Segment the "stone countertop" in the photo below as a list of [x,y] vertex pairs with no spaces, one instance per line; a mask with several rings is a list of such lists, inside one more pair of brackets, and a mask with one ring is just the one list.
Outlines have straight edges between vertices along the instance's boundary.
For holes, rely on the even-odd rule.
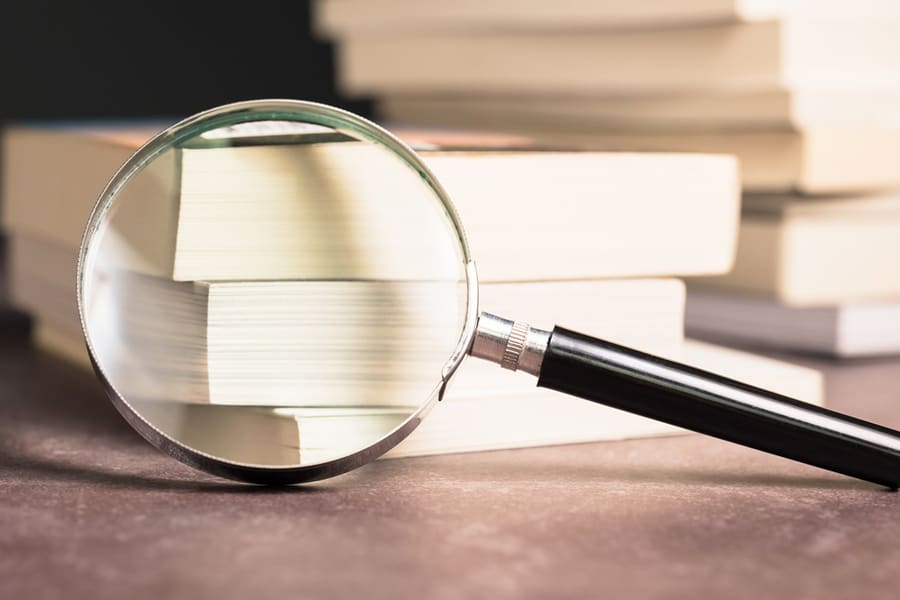
[[[305,487],[267,488],[234,484],[200,474],[156,452],[125,425],[90,374],[31,348],[21,335],[0,341],[0,598],[396,598],[751,598],[896,598],[900,569],[900,496],[878,487],[698,435],[381,461],[339,478]],[[829,406],[900,429],[900,359],[836,364],[805,359],[805,364],[825,370]]]

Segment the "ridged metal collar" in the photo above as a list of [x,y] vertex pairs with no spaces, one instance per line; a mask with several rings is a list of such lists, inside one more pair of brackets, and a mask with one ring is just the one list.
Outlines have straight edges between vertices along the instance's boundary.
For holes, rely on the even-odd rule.
[[482,313],[479,318],[471,352],[472,356],[493,362],[505,369],[515,371],[520,370],[538,377],[549,340],[550,332],[530,327],[526,322],[508,320],[488,313]]

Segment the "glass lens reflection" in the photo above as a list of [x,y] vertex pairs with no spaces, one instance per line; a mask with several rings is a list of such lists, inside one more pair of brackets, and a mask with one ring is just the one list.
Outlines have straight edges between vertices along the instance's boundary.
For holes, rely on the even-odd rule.
[[111,202],[91,240],[83,275],[83,315],[95,356],[111,385],[146,421],[178,442],[227,461],[268,466],[313,465],[349,454],[382,439],[436,393],[442,368],[457,345],[465,314],[465,274],[459,239],[441,204],[417,172],[384,147],[324,127],[286,121],[259,121],[207,131],[163,152],[128,180]]

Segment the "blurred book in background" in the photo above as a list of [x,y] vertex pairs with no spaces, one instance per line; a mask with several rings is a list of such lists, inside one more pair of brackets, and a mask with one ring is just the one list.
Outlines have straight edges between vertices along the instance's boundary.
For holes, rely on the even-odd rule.
[[740,159],[745,194],[735,269],[726,275],[689,279],[687,331],[718,339],[843,356],[900,353],[897,312],[900,301],[900,54],[900,6],[883,0],[841,2],[724,0],[513,2],[509,0],[452,3],[446,6],[395,0],[371,6],[357,0],[318,0],[317,25],[322,36],[336,41],[340,83],[347,93],[374,95],[382,117],[393,123],[480,129],[529,135],[542,143],[625,151],[674,151],[733,154]]
[[590,0],[557,0],[551,3],[541,0],[460,0],[450,3],[423,3],[416,0],[381,0],[377,5],[359,0],[318,0],[315,17],[319,30],[326,34],[388,34],[392,32],[413,30],[427,32],[452,28],[458,30],[532,29],[536,28],[558,30],[659,27],[765,21],[814,15],[842,18],[875,15],[900,16],[900,7],[892,0],[861,0],[853,3],[840,0],[647,0],[597,2]]
[[10,305],[8,286],[8,276],[3,276],[8,273],[8,242],[0,233],[0,331],[5,339],[20,339],[28,336],[31,332],[31,321],[28,315],[21,311],[14,308]]
[[[684,339],[684,286],[675,276],[723,274],[731,268],[738,225],[739,175],[734,159],[725,156],[647,153],[565,152],[535,150],[512,138],[498,138],[507,149],[472,145],[492,138],[407,132],[453,198],[465,223],[482,281],[482,306],[547,326],[554,322],[708,369],[811,402],[822,402],[821,376],[815,371]],[[19,126],[5,131],[3,155],[3,227],[10,239],[10,290],[13,301],[36,317],[36,343],[88,367],[75,300],[75,264],[83,226],[100,191],[119,165],[160,126]],[[511,376],[490,364],[466,361],[446,400],[397,454],[415,454],[621,438],[672,433],[675,428],[536,388],[531,378]],[[172,313],[169,325],[148,331],[138,325],[126,331],[129,343],[144,352],[185,345],[164,343],[213,318],[219,325],[215,339],[209,333],[202,347],[158,363],[182,370],[179,389],[167,390],[189,405],[231,405],[227,377],[258,382],[261,391],[272,374],[264,355],[233,357],[230,349],[243,347],[240,341],[259,314],[271,315],[259,286],[284,286],[284,282],[206,283],[192,314]],[[241,265],[186,261],[191,247],[226,242],[231,215],[242,203],[201,202],[189,192],[210,175],[239,201],[242,190],[259,192],[250,174],[235,167],[216,172],[191,166],[231,149],[190,149],[180,151],[180,186],[172,189],[130,187],[134,194],[173,194],[177,213],[167,220],[181,237],[167,252],[159,252],[154,239],[132,238],[143,256],[152,257],[138,275],[145,293],[179,294],[184,280],[240,278]],[[258,144],[247,150],[262,162],[296,149]],[[517,234],[541,231],[542,245],[522,245]],[[352,152],[352,145],[335,150],[324,143],[302,151]],[[292,266],[267,264],[276,279]],[[158,231],[137,217],[134,230]],[[278,213],[260,216],[266,222],[280,222]],[[129,200],[136,208],[145,205],[137,195]],[[445,147],[448,140],[464,143],[464,147]],[[288,435],[279,420],[277,436]],[[287,331],[282,342],[298,339]],[[281,201],[266,204],[279,211]],[[174,229],[163,237],[175,239]],[[259,427],[272,425],[262,418]]]

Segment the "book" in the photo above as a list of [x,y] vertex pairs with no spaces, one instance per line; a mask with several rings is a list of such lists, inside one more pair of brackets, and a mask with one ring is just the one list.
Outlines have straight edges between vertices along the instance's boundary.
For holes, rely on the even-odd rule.
[[9,232],[7,236],[7,257],[6,280],[10,304],[27,309],[41,317],[40,321],[49,320],[67,337],[80,341],[81,327],[78,315],[75,294],[75,272],[74,263],[77,259],[77,252],[71,248],[27,234]]
[[739,343],[746,347],[785,349],[844,358],[848,358],[900,354],[900,303],[896,299],[880,302],[847,302],[822,306],[790,306],[768,296],[696,288],[690,288],[685,317],[686,330],[690,335],[726,343]]
[[[607,440],[613,440],[683,433],[680,429],[657,422],[639,418],[629,413],[596,405],[578,398],[535,387],[534,393],[526,396],[492,396],[488,399],[460,398],[451,397],[437,405],[416,431],[388,455],[395,457]],[[715,345],[688,339],[683,344],[660,354],[668,358],[714,372],[811,403],[821,404],[823,395],[822,375],[815,370]],[[532,387],[535,383],[531,377],[529,382]]]
[[[289,466],[298,464],[301,459],[305,462],[315,462],[315,455],[310,456],[312,447],[321,441],[317,431],[310,431],[309,427],[301,428],[299,421],[293,416],[261,408],[183,403],[163,400],[129,399],[129,404],[144,418],[160,431],[186,445],[222,459],[247,464],[274,466]],[[372,439],[368,436],[360,439]]]
[[407,125],[429,123],[442,126],[473,127],[490,121],[496,130],[529,135],[537,144],[626,152],[686,152],[733,155],[739,160],[742,184],[746,191],[761,193],[796,191],[805,194],[833,194],[879,190],[900,185],[900,174],[894,157],[900,154],[900,129],[881,125],[859,126],[814,126],[801,129],[771,128],[706,129],[686,127],[680,130],[650,131],[643,127],[626,130],[621,125],[607,130],[602,128],[592,129],[577,125],[567,126],[563,119],[557,124],[539,119],[522,118],[521,112],[493,113],[489,116],[473,117],[471,113],[456,114],[451,106],[439,114],[398,113],[390,116]]
[[[726,156],[530,151],[421,151],[424,158],[448,190],[462,218],[483,281],[498,281],[704,274],[724,272],[731,266],[739,204],[739,179],[736,161]],[[76,248],[80,241],[83,225],[108,176],[135,150],[141,136],[124,137],[119,130],[30,128],[9,129],[4,139],[3,221],[6,227]],[[240,273],[203,273],[171,267],[177,257],[187,260],[189,253],[165,254],[173,250],[171,243],[158,244],[159,232],[144,244],[141,236],[151,232],[147,215],[135,214],[132,239],[152,250],[150,262],[159,266],[157,274],[178,272],[180,279],[234,278]],[[212,238],[227,243],[229,233],[246,217],[247,204],[238,202],[218,229],[205,219],[182,219],[162,210],[154,218],[186,227],[196,226],[179,240],[201,246]],[[258,160],[266,153],[307,151],[289,146],[280,150],[265,146],[242,148],[184,150],[199,161],[220,152],[232,156],[245,150]],[[212,175],[235,189],[255,184],[247,169]],[[520,233],[541,230],[541,244],[525,244],[519,239]],[[151,185],[157,179],[148,174],[147,183],[155,198],[166,196]],[[41,177],[47,164],[56,165],[54,177]],[[276,224],[282,215],[275,212],[260,217]],[[189,194],[177,199],[202,210]],[[247,267],[258,278],[262,265],[258,262]],[[134,201],[129,206],[149,208],[155,205]],[[269,238],[263,228],[258,243],[265,244]],[[128,191],[137,196],[145,192],[132,185]]]
[[900,295],[900,265],[892,258],[900,255],[900,192],[887,192],[870,196],[841,196],[816,199],[790,195],[746,196],[746,207],[740,227],[738,252],[734,269],[725,275],[691,280],[696,286],[743,292],[768,296],[790,306],[813,306],[838,305],[850,302],[891,301]]
[[550,4],[544,0],[460,0],[450,3],[425,3],[414,0],[381,0],[377,5],[361,0],[318,0],[315,4],[315,30],[330,37],[342,37],[414,31],[453,30],[499,30],[558,29],[664,27],[824,16],[847,18],[900,16],[895,4],[887,0],[869,0],[854,2],[802,0],[681,0],[674,2],[663,0],[614,1],[600,2],[589,0],[558,0]]
[[219,282],[182,282],[110,269],[98,273],[95,280],[87,285],[83,302],[85,322],[97,358],[113,385],[126,397],[147,398],[161,397],[180,402],[285,407],[379,406],[397,408],[416,406],[431,394],[440,380],[440,371],[455,349],[462,329],[456,282],[331,280]]
[[[118,323],[114,336],[122,342],[106,342],[107,366],[121,364],[121,376],[143,396],[159,396],[159,377],[175,382],[167,393],[185,402],[243,404],[250,395],[265,399],[267,389],[274,394],[283,389],[284,379],[273,360],[293,356],[299,364],[305,356],[301,331],[309,322],[300,320],[304,310],[316,310],[316,320],[328,324],[323,308],[364,317],[367,329],[385,329],[373,337],[386,344],[400,335],[397,322],[407,323],[410,336],[397,342],[415,374],[415,356],[426,356],[434,339],[417,337],[416,330],[440,332],[441,319],[457,317],[455,288],[443,295],[444,288],[432,282],[238,282],[175,282],[141,274],[107,272],[85,306],[89,314],[101,313],[95,320],[89,316],[87,324]],[[481,307],[539,324],[561,318],[561,324],[581,328],[602,337],[650,351],[675,348],[683,337],[684,285],[675,279],[613,279],[607,280],[481,284]],[[67,356],[81,355],[80,362],[88,366],[75,299],[75,280],[66,273],[75,251],[53,242],[14,232],[10,237],[10,286],[14,303],[37,317],[36,341]],[[452,394],[459,397],[527,393],[534,387],[490,364],[469,360],[452,387]],[[444,322],[449,333],[436,358],[442,365],[456,341],[459,323]],[[245,353],[248,340],[274,339],[272,347]],[[331,337],[347,337],[349,324],[337,323]],[[336,364],[324,349],[317,351],[316,360]],[[125,313],[114,311],[114,302],[125,302],[133,308]],[[392,286],[425,291],[414,296]],[[290,403],[290,399],[270,398],[270,402]],[[340,292],[341,287],[361,290],[355,293]],[[142,361],[160,368],[147,371]],[[93,333],[105,335],[98,325]],[[390,356],[385,351],[374,356]]]
[[406,93],[463,94],[569,95],[696,92],[718,90],[752,90],[811,86],[840,87],[897,85],[900,81],[900,44],[896,37],[897,18],[855,19],[810,17],[796,20],[774,20],[745,23],[636,30],[613,29],[600,32],[583,27],[560,31],[546,30],[506,32],[482,31],[414,31],[380,35],[349,36],[340,40],[337,53],[339,82],[346,93],[365,95],[397,95]]
[[623,151],[670,151],[733,154],[740,162],[744,190],[754,192],[781,192],[792,191],[807,195],[851,193],[882,190],[900,185],[900,177],[894,157],[900,150],[900,129],[872,128],[815,127],[799,131],[767,130],[662,133],[654,134],[645,132],[567,135],[558,131],[543,137],[560,143],[588,145],[597,148],[617,148]]
[[[536,388],[532,394],[497,394],[480,397],[457,397],[451,394],[434,407],[413,434],[385,455],[390,458],[473,451],[678,434],[681,429],[552,391]],[[337,413],[309,419],[302,412],[292,413],[290,409],[266,410],[260,408],[138,400],[131,403],[161,430],[189,445],[231,460],[261,464],[287,465],[333,458],[336,446],[343,445],[347,451],[355,449],[360,440],[371,440],[398,425],[406,417],[404,412],[367,415],[365,419],[348,418]],[[689,340],[670,357],[695,365],[713,365],[724,373],[809,402],[821,403],[822,378],[817,371]],[[262,438],[275,443],[259,444],[253,442]],[[505,378],[515,378],[514,374],[504,373]]]
[[555,129],[609,132],[644,131],[694,132],[727,130],[801,130],[820,127],[900,128],[900,87],[880,86],[867,88],[801,87],[743,90],[720,90],[700,92],[573,96],[559,95],[552,92],[538,97],[503,95],[457,94],[430,95],[418,94],[381,96],[377,100],[378,113],[389,122],[426,123],[432,125],[460,125],[487,130],[503,127],[511,129],[551,131]]

